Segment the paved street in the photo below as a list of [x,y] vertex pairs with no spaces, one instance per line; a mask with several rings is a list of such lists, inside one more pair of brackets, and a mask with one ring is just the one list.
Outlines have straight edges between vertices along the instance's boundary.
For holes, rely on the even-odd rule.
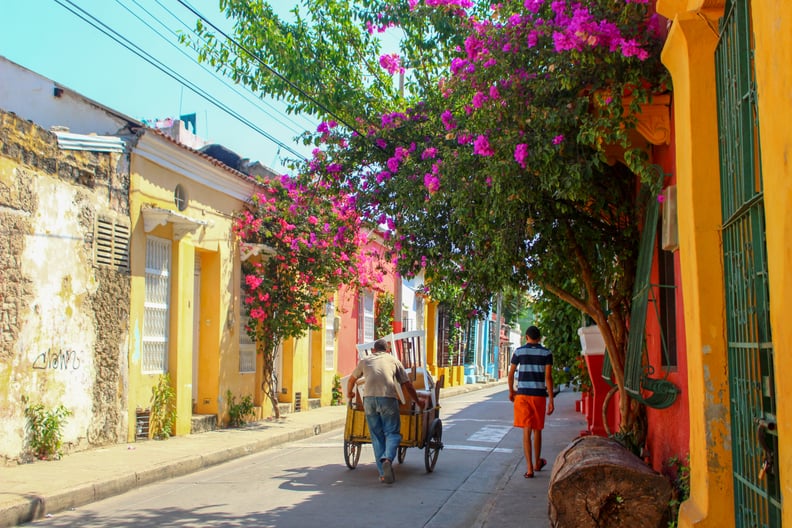
[[[25,477],[39,467],[38,492],[17,493],[17,499],[38,495],[51,515],[35,524],[54,526],[306,526],[349,526],[350,504],[357,505],[353,519],[369,524],[365,512],[374,511],[381,526],[413,525],[430,527],[509,526],[510,519],[540,526],[547,522],[546,496],[550,467],[531,482],[522,478],[523,467],[519,430],[510,427],[511,409],[503,384],[492,384],[474,392],[459,393],[447,388],[441,399],[445,447],[432,474],[425,473],[422,449],[408,448],[405,464],[396,466],[397,482],[392,487],[378,484],[369,445],[365,446],[357,470],[347,470],[343,460],[343,408],[326,408],[288,416],[281,424],[224,431],[129,446],[115,446],[92,454],[74,454],[61,461],[12,468],[10,484],[19,491]],[[550,461],[584,426],[582,417],[574,413],[575,393],[561,393],[556,412],[547,424],[544,455]],[[69,462],[89,458],[100,464],[77,468]],[[224,457],[231,462],[201,470]],[[101,501],[92,500],[127,491],[133,491]],[[264,436],[280,439],[267,447]],[[165,461],[166,449],[178,463]],[[153,484],[142,487],[133,484],[147,480]],[[115,479],[101,473],[112,470]],[[137,465],[134,479],[128,473]],[[305,434],[296,431],[299,422]],[[13,494],[3,493],[3,502]]]

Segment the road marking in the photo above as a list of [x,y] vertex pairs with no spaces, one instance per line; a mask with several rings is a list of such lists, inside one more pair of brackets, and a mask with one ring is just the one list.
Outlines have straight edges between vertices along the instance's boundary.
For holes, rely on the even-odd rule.
[[481,451],[499,453],[512,453],[514,449],[506,448],[495,448],[483,446],[454,445],[444,444],[443,450],[454,450],[477,451]]
[[486,443],[499,443],[503,438],[512,428],[511,426],[496,426],[490,425],[482,428],[468,438],[468,441]]
[[[494,448],[486,446],[456,445],[447,444],[443,444],[443,450],[453,450],[470,451],[487,452],[509,454],[515,450],[508,448]],[[336,443],[313,443],[311,444],[302,444],[302,447],[315,448],[342,449],[344,445]],[[366,443],[362,446],[369,446],[369,443]]]

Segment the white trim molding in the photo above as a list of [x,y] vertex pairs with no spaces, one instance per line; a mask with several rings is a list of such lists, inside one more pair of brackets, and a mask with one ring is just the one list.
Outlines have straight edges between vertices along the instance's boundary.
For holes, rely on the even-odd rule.
[[188,216],[175,211],[160,208],[152,206],[145,205],[141,207],[141,212],[144,222],[144,229],[147,234],[158,226],[171,223],[173,227],[173,236],[175,240],[179,240],[187,234],[195,231],[199,228],[209,225],[208,221],[194,219]]
[[204,157],[201,153],[178,144],[158,133],[146,131],[140,138],[132,153],[209,188],[245,202],[249,201],[255,190],[255,182],[237,171],[219,166]]

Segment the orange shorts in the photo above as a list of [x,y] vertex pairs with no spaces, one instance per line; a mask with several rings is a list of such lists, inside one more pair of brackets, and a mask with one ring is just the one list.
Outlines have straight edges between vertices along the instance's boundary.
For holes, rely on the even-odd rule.
[[517,394],[514,401],[514,426],[523,428],[527,427],[536,430],[541,430],[544,428],[546,409],[546,398],[542,396],[532,396]]

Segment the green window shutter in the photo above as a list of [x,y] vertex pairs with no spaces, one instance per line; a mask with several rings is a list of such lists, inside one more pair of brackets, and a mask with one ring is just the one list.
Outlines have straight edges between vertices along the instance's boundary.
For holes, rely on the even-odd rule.
[[659,202],[655,196],[650,196],[647,205],[646,217],[640,242],[637,267],[633,293],[625,368],[625,389],[631,397],[653,408],[666,408],[674,402],[679,391],[677,387],[665,379],[655,379],[647,376],[643,358],[647,309],[651,287],[650,279],[652,260],[654,254],[656,231],[659,215]]

